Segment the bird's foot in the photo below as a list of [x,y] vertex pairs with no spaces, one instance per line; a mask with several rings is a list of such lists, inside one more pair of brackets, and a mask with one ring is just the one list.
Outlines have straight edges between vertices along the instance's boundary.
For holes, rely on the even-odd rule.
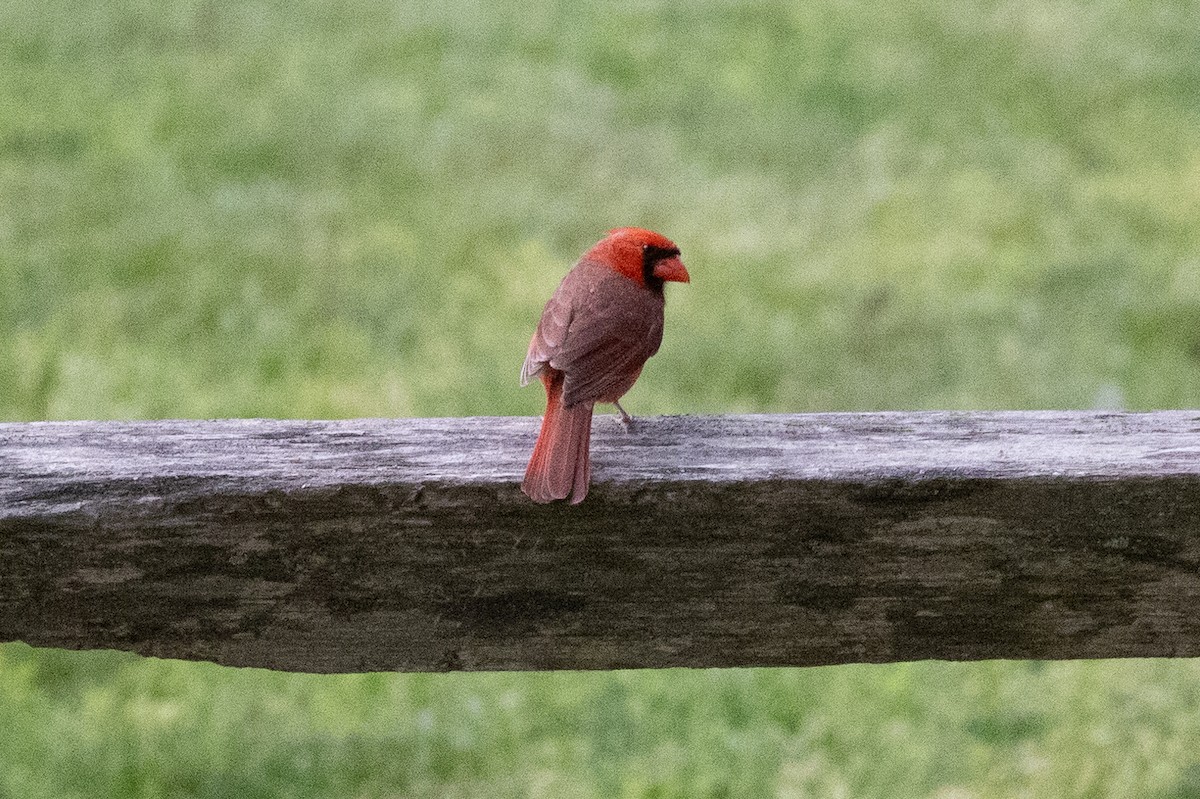
[[613,402],[619,413],[619,420],[627,431],[631,431],[634,423],[634,418],[627,413],[618,402]]

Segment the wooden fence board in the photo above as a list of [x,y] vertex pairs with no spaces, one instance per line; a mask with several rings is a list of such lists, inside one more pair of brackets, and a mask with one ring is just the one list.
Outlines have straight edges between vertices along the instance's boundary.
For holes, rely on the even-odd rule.
[[829,414],[642,418],[631,433],[605,417],[594,421],[592,491],[583,505],[533,505],[517,488],[538,426],[531,417],[321,421],[243,420],[0,424],[0,638],[43,646],[132,650],[150,655],[311,672],[762,666],[939,659],[1200,656],[1200,410],[1135,414],[1078,412]]

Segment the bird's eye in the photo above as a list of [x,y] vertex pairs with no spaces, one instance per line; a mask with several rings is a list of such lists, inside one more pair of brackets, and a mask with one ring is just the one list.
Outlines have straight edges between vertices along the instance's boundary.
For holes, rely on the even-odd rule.
[[650,246],[648,243],[643,243],[641,246],[642,251],[645,252],[645,251],[649,250]]

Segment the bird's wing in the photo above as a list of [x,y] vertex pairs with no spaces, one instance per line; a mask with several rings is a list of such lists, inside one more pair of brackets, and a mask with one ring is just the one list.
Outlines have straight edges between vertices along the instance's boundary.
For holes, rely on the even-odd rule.
[[563,291],[571,274],[569,272],[547,303],[529,345],[526,358],[521,369],[520,382],[523,387],[540,374],[560,350],[572,320],[572,304],[569,291]]
[[588,291],[579,293],[562,345],[549,361],[550,366],[565,373],[563,403],[569,406],[579,402],[612,401],[625,393],[635,380],[646,360],[659,350],[663,330],[663,297],[606,268],[588,286]]

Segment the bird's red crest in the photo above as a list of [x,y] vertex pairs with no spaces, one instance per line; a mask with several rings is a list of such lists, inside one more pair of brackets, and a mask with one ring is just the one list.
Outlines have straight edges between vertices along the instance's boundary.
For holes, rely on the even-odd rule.
[[674,242],[661,234],[647,229],[635,227],[619,227],[608,231],[607,238],[629,240],[638,246],[647,245],[662,249],[678,249]]

